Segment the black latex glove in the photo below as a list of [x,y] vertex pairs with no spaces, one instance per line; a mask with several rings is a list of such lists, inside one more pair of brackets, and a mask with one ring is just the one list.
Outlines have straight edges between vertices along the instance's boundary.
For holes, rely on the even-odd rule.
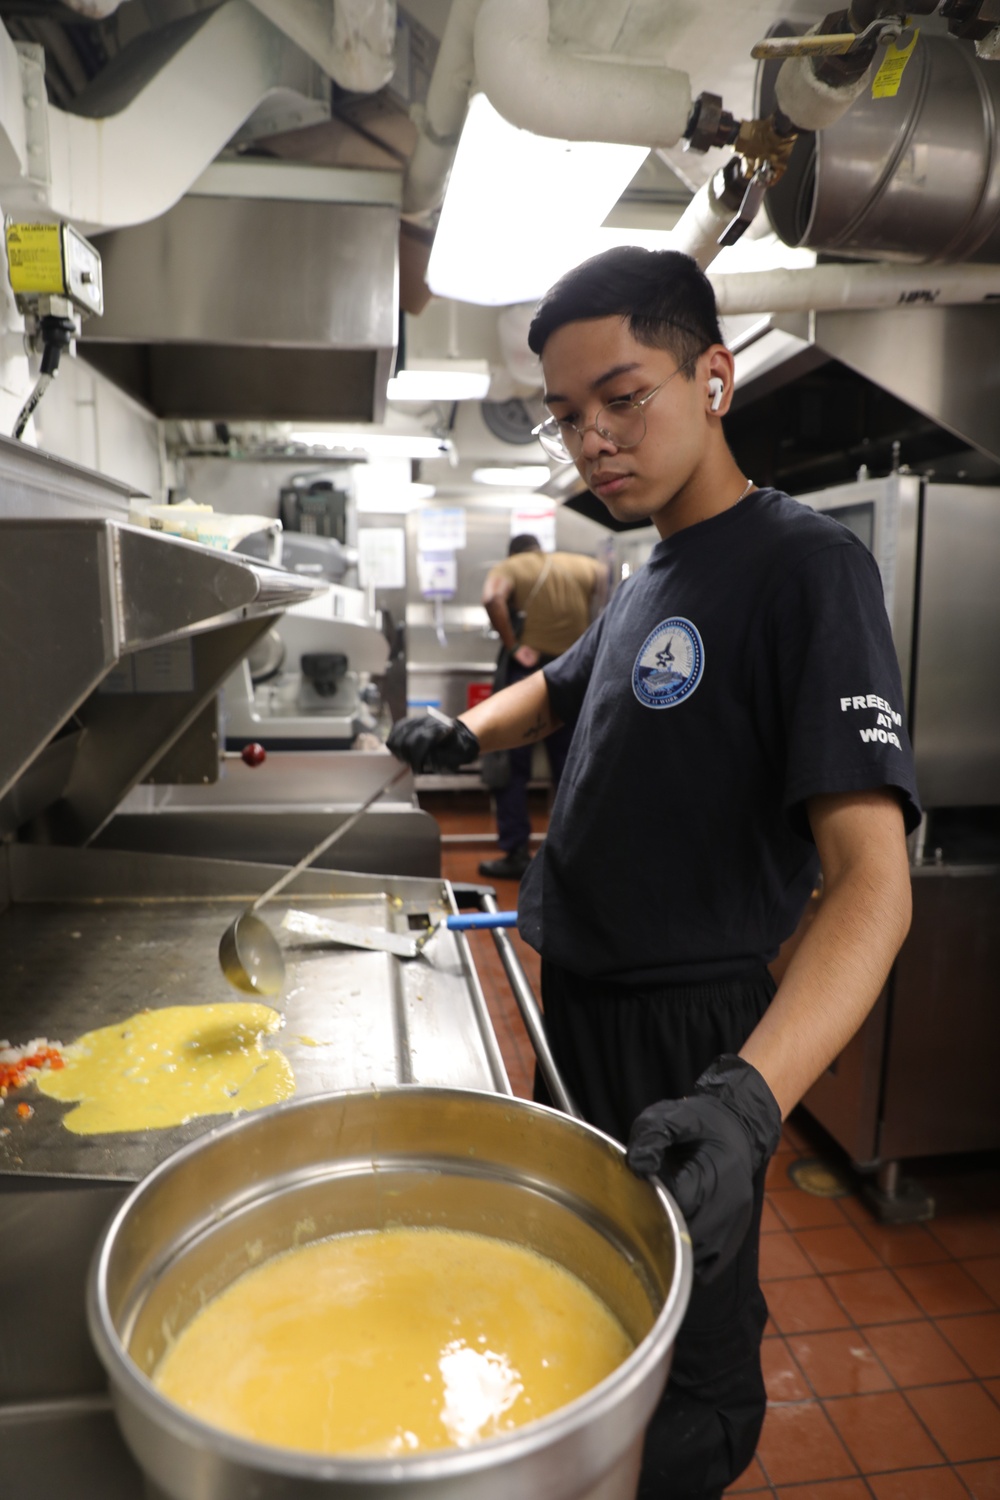
[[722,1055],[700,1076],[691,1095],[682,1099],[661,1101],[645,1109],[632,1125],[627,1151],[628,1165],[639,1175],[658,1175],[675,1198],[687,1222],[692,1241],[695,1271],[700,1281],[709,1282],[733,1259],[749,1228],[753,1209],[753,1178],[777,1148],[781,1132],[780,1109],[764,1078],[753,1066],[734,1055]]
[[416,773],[437,772],[452,772],[473,761],[479,756],[480,748],[476,735],[459,719],[444,723],[429,714],[419,718],[402,719],[395,724],[387,740],[388,749],[398,758],[410,765]]

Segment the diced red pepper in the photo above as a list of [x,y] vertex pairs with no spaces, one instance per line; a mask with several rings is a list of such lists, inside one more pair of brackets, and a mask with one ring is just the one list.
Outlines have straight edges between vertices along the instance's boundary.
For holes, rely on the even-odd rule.
[[58,1048],[42,1047],[35,1053],[21,1058],[16,1062],[0,1062],[0,1098],[9,1091],[21,1087],[27,1079],[30,1071],[41,1071],[47,1068],[58,1069],[64,1067],[64,1061]]

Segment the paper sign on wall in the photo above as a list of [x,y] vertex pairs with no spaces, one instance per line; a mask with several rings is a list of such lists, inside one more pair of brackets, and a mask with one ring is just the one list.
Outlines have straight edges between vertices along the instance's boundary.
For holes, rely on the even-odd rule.
[[358,529],[358,557],[359,581],[362,587],[393,589],[405,587],[405,531],[400,527],[370,527]]
[[449,600],[454,598],[457,591],[457,569],[455,555],[450,551],[426,551],[420,550],[417,557],[419,587],[422,598],[430,600]]
[[466,548],[466,513],[463,507],[427,507],[420,510],[418,517],[418,547],[421,552],[452,552]]
[[511,511],[510,533],[511,537],[526,534],[534,535],[538,540],[543,551],[550,552],[556,550],[556,509],[554,505],[517,506]]

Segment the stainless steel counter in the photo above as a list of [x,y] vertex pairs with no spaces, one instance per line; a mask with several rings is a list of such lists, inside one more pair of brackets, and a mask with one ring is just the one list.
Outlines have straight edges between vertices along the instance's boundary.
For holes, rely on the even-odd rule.
[[[17,1043],[42,1035],[64,1042],[146,1007],[217,1003],[237,998],[218,968],[217,942],[235,914],[274,878],[274,867],[102,851],[11,847],[12,903],[0,918],[0,1034]],[[412,1083],[510,1091],[467,945],[458,935],[443,930],[416,961],[403,961],[386,954],[339,949],[284,935],[288,975],[284,995],[274,1003],[285,1019],[273,1042],[293,1065],[297,1094]],[[33,1117],[22,1121],[11,1108],[3,1111],[11,1135],[0,1138],[0,1172],[135,1181],[162,1158],[219,1121],[207,1116],[173,1129],[97,1137],[72,1136],[60,1123],[67,1106],[32,1093]],[[266,912],[275,932],[287,907],[300,906],[404,934],[453,910],[449,888],[441,881],[312,871],[299,878]]]
[[[72,1136],[60,1123],[67,1107],[27,1089],[35,1114],[21,1121],[8,1100],[0,1121],[11,1134],[0,1138],[0,1324],[4,1329],[4,1357],[0,1362],[0,1490],[5,1500],[142,1500],[141,1481],[109,1415],[103,1374],[91,1350],[84,1320],[84,1289],[88,1262],[103,1225],[133,1182],[171,1151],[228,1117],[203,1117],[174,1129],[88,1137]],[[275,866],[90,849],[13,845],[0,848],[0,1035],[18,1043],[43,1035],[63,1042],[145,1007],[236,999],[218,968],[217,942],[233,916],[275,879]],[[277,1006],[286,1022],[273,1041],[290,1059],[299,1093],[420,1083],[511,1092],[466,939],[442,930],[418,961],[312,945],[284,935],[289,979]],[[268,911],[275,928],[288,904],[405,933],[455,909],[451,888],[439,880],[310,870]]]
[[[225,760],[218,780],[208,785],[146,784],[133,788],[95,843],[98,847],[293,865],[385,782],[393,769],[389,754],[353,751],[278,751],[270,751],[262,764],[251,769],[237,757]],[[441,865],[441,833],[435,820],[416,805],[413,779],[409,776],[376,803],[357,827],[316,862],[316,868],[376,872],[391,868],[399,876],[437,878]]]

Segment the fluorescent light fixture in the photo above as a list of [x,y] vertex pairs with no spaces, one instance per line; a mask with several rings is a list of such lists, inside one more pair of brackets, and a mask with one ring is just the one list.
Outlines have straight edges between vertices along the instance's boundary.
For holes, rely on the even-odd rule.
[[289,433],[289,441],[334,454],[355,455],[362,453],[374,458],[431,458],[447,455],[451,450],[451,442],[428,435],[359,431],[311,430],[294,430]]
[[359,514],[383,513],[404,514],[433,498],[436,488],[431,484],[412,482],[412,462],[408,459],[378,459],[365,463],[359,463],[352,467],[352,486],[356,508]]
[[507,123],[481,93],[471,101],[454,162],[428,266],[427,283],[434,294],[479,304],[499,305],[536,300],[564,270],[592,252],[589,242],[648,154],[647,148],[597,142],[574,142],[537,136]]
[[411,483],[405,484],[394,490],[385,489],[380,495],[370,494],[356,499],[357,514],[405,514],[420,507],[433,498],[436,492],[435,486],[428,484]]
[[451,362],[444,361],[434,366],[410,365],[388,381],[387,398],[394,402],[417,402],[481,400],[487,396],[491,379],[488,363],[484,361]]
[[521,465],[513,467],[488,467],[478,468],[473,471],[472,478],[475,483],[513,489],[534,489],[546,483],[550,477],[549,467],[542,465]]

